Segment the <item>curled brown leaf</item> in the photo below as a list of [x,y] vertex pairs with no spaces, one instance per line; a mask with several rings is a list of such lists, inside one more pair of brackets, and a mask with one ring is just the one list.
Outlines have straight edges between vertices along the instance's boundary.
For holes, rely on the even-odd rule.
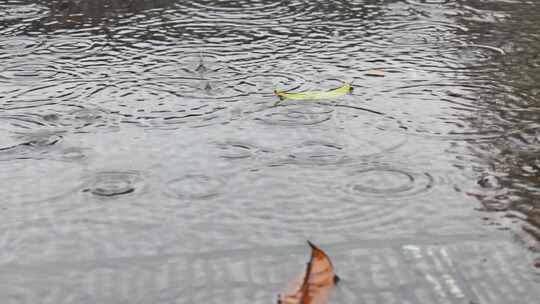
[[295,280],[291,281],[286,289],[279,295],[278,304],[324,304],[328,303],[330,292],[340,279],[335,273],[331,261],[324,251],[323,251],[309,241],[308,242],[312,250],[310,260],[307,264],[306,271],[299,277]]

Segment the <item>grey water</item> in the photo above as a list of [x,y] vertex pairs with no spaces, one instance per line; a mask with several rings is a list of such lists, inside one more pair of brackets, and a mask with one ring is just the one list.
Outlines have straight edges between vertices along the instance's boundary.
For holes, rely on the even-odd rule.
[[[0,303],[275,303],[275,295],[303,268],[308,256],[307,239],[327,249],[344,283],[333,292],[332,303],[534,303],[540,296],[540,244],[540,2],[515,0],[228,0],[129,0],[1,0],[0,9]],[[273,91],[323,91],[352,83],[353,93],[326,100],[278,100]]]

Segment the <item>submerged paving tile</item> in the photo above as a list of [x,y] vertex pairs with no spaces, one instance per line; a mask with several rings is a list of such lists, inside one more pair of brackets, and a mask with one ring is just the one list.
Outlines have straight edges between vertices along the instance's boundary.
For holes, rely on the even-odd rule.
[[[294,247],[215,252],[188,255],[142,256],[113,259],[103,259],[75,262],[61,261],[46,264],[16,265],[0,265],[0,298],[10,303],[269,303],[275,302],[277,293],[302,270],[308,257],[308,247]],[[333,259],[336,269],[342,280],[332,294],[330,303],[380,303],[443,304],[450,303],[479,304],[531,304],[540,299],[540,275],[534,271],[529,260],[523,259],[525,250],[509,240],[473,239],[462,240],[452,238],[442,241],[416,243],[411,240],[371,241],[357,241],[344,244],[321,244]]]

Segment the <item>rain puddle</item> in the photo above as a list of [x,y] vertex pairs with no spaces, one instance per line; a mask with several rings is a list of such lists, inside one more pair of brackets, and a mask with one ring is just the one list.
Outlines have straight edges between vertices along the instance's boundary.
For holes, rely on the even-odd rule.
[[540,45],[538,41],[540,4],[534,1],[420,0],[291,0],[218,1],[122,0],[8,0],[0,2],[0,277],[0,298],[10,303],[270,303],[306,261],[306,239],[325,248],[342,280],[331,293],[329,303],[505,303],[528,304],[537,302],[540,267],[540,116],[539,92]]

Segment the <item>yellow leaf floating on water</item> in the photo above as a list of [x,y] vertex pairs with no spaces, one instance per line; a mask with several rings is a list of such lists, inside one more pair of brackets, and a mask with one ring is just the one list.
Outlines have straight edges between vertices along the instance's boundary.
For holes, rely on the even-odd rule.
[[313,91],[294,93],[283,91],[274,91],[275,95],[276,95],[282,100],[286,99],[297,100],[311,100],[330,99],[338,97],[352,92],[353,88],[351,85],[347,83],[342,86],[338,88],[327,91]]
[[278,304],[327,304],[331,289],[336,285],[339,280],[338,276],[334,272],[333,266],[329,258],[326,253],[308,241],[308,243],[312,249],[311,258],[307,266],[305,273],[295,280],[290,283],[283,293],[279,295]]

